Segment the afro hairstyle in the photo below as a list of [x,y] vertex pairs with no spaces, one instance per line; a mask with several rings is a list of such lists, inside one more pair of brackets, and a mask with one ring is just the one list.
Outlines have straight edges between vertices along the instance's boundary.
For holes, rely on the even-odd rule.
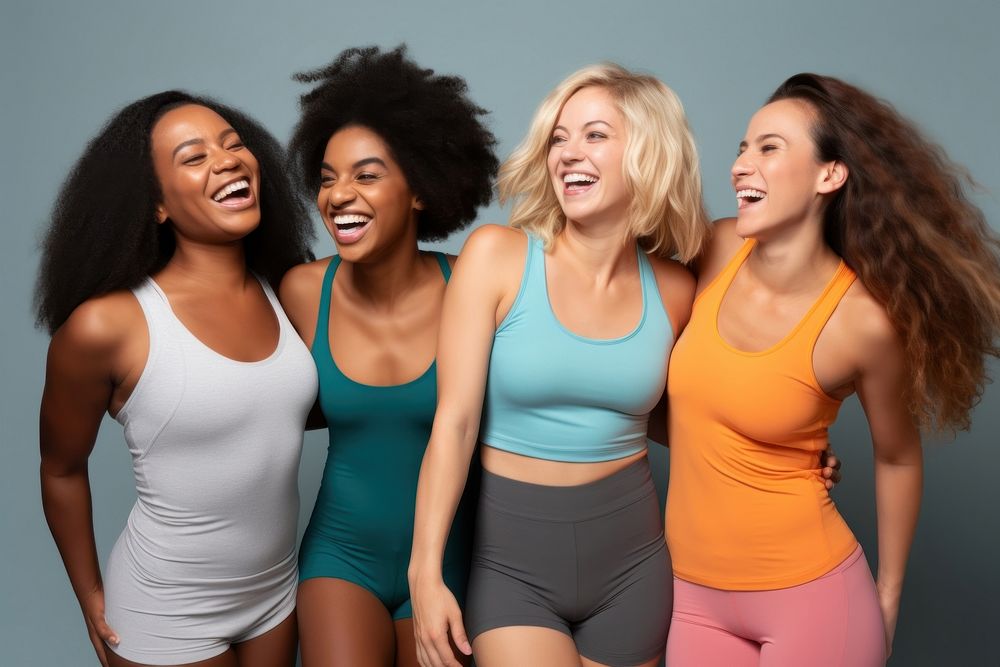
[[353,48],[343,51],[329,66],[293,76],[298,82],[318,84],[300,98],[301,116],[289,143],[290,170],[303,198],[313,203],[320,184],[320,166],[329,138],[347,126],[364,126],[382,137],[404,174],[412,190],[425,204],[419,215],[417,234],[420,241],[441,240],[475,220],[477,209],[491,202],[493,182],[499,164],[493,149],[497,141],[481,120],[488,113],[468,99],[466,82],[458,76],[435,75],[433,70],[421,68],[407,57],[405,44],[385,53],[376,47]]

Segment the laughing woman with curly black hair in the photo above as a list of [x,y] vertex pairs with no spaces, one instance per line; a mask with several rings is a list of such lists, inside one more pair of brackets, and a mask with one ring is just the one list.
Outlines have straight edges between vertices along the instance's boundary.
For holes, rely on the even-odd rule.
[[[283,177],[281,148],[263,128],[240,112],[207,99],[172,90],[142,99],[120,110],[88,146],[59,193],[44,245],[36,295],[38,322],[52,332],[41,411],[41,491],[46,518],[63,559],[99,659],[104,666],[193,664],[208,667],[269,667],[295,663],[295,520],[298,511],[297,474],[304,422],[316,392],[315,370],[271,290],[287,268],[308,258],[308,219]],[[131,454],[138,498],[101,576],[93,531],[87,462],[105,412],[120,422]]]
[[[494,138],[480,119],[486,113],[466,96],[466,83],[459,77],[438,75],[411,62],[402,47],[384,53],[375,48],[346,50],[328,67],[295,77],[316,87],[302,97],[302,116],[290,143],[293,171],[306,196],[315,202],[340,254],[292,269],[281,283],[281,299],[295,327],[311,349],[320,376],[320,406],[329,429],[330,444],[320,492],[301,547],[299,600],[302,661],[304,665],[416,665],[407,572],[412,539],[417,478],[434,417],[437,392],[435,354],[442,301],[454,258],[418,249],[418,241],[439,240],[471,223],[478,208],[490,202],[492,181],[498,162],[493,152]],[[461,596],[466,584],[474,507],[463,501],[446,550],[444,579]]]

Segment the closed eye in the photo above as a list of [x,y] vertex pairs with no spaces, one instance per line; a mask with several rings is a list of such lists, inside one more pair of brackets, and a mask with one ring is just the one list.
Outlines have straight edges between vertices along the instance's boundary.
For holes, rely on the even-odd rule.
[[183,160],[183,165],[193,166],[201,163],[205,159],[206,155],[204,154],[196,154],[188,157]]
[[597,140],[606,139],[608,136],[600,132],[592,131],[587,134],[587,140]]

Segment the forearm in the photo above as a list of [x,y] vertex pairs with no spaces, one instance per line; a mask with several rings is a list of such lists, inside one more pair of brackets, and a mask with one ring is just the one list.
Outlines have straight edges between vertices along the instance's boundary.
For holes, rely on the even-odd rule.
[[459,427],[442,427],[436,423],[422,463],[417,490],[413,544],[409,571],[411,580],[425,577],[440,578],[445,545],[456,510],[466,484],[472,455],[476,442],[477,432]]
[[915,533],[922,493],[923,465],[922,453],[919,449],[903,460],[881,461],[876,457],[875,472],[878,538],[878,566],[877,583],[882,594],[898,597],[901,591],[908,557]]
[[44,463],[41,470],[41,490],[43,509],[49,528],[61,556],[75,594],[81,603],[87,595],[103,587],[93,530],[91,496],[87,468],[67,474],[55,474],[46,470]]

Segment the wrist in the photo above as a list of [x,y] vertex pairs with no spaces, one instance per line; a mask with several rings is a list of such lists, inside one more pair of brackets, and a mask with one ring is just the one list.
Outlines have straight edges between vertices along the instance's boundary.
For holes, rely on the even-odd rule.
[[901,595],[902,587],[902,581],[895,581],[891,579],[886,579],[880,578],[876,583],[876,587],[879,597],[886,600],[898,601]]

